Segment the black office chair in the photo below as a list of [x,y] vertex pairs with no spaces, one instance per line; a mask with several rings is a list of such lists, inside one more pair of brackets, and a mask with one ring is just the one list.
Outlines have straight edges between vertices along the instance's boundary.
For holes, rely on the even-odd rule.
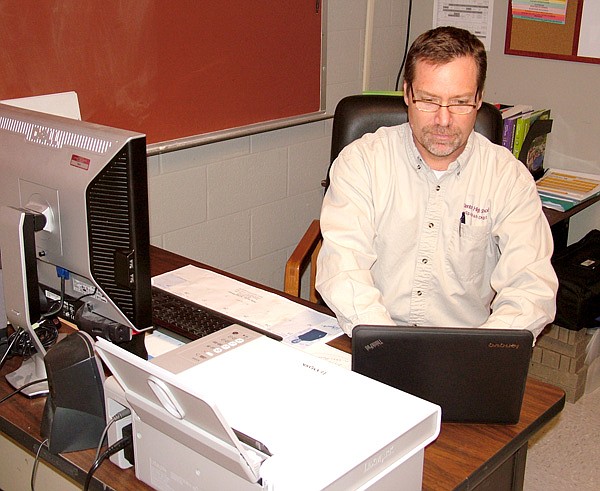
[[[393,126],[402,124],[408,121],[407,107],[402,96],[374,95],[353,95],[342,99],[338,104],[334,113],[330,162],[330,166],[344,147],[365,134],[373,132],[383,126]],[[314,287],[316,272],[316,258],[320,248],[321,240],[319,220],[314,220],[286,263],[284,282],[284,291],[300,298],[301,278],[308,265],[311,264],[309,298],[311,302],[319,303],[320,299]],[[485,136],[494,143],[501,144],[502,140],[502,120],[501,113],[494,105],[484,102],[478,111],[474,130]],[[329,186],[329,169],[326,178],[321,182],[325,189]]]

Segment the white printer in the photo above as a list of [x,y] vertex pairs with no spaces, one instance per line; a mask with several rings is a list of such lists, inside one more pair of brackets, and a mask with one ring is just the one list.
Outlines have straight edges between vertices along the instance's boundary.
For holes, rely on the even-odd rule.
[[214,334],[179,347],[148,362],[102,339],[97,341],[96,348],[117,381],[106,379],[107,418],[124,407],[131,408],[136,477],[157,490],[278,490],[421,489],[424,447],[436,438],[440,429],[440,407],[280,343],[246,328],[234,325]]

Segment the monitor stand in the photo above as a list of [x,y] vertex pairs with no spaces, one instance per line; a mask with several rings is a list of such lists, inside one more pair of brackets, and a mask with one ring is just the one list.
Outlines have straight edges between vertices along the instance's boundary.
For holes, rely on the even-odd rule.
[[22,365],[16,370],[6,375],[5,378],[15,390],[22,388],[19,392],[28,397],[34,397],[48,394],[49,390],[47,381],[39,382],[30,386],[23,388],[28,383],[46,378],[46,373],[43,354],[36,353],[29,358],[23,361]]
[[[3,206],[0,209],[0,248],[2,256],[3,286],[6,315],[8,321],[16,331],[20,328],[27,332],[37,352],[28,359],[23,361],[22,367],[5,377],[16,390],[29,383],[46,379],[44,359],[46,351],[35,331],[37,324],[34,320],[40,319],[39,286],[37,272],[35,241],[35,232],[43,228],[44,220],[41,214],[19,208]],[[21,393],[30,397],[48,393],[48,384],[44,381],[22,389]]]

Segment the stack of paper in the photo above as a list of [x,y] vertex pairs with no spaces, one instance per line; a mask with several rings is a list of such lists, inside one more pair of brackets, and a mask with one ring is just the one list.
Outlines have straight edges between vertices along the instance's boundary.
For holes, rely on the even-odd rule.
[[549,169],[536,183],[538,191],[544,207],[562,211],[566,211],[578,204],[599,194],[600,194],[600,175],[583,173],[557,169]]

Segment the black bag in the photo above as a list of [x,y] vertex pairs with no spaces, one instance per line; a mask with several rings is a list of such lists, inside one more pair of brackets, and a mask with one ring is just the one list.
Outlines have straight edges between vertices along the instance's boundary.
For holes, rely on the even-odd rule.
[[579,330],[583,328],[600,326],[600,230],[592,230],[585,237],[556,254],[551,260],[559,280],[559,287],[557,297],[557,310],[555,324],[571,330]]

